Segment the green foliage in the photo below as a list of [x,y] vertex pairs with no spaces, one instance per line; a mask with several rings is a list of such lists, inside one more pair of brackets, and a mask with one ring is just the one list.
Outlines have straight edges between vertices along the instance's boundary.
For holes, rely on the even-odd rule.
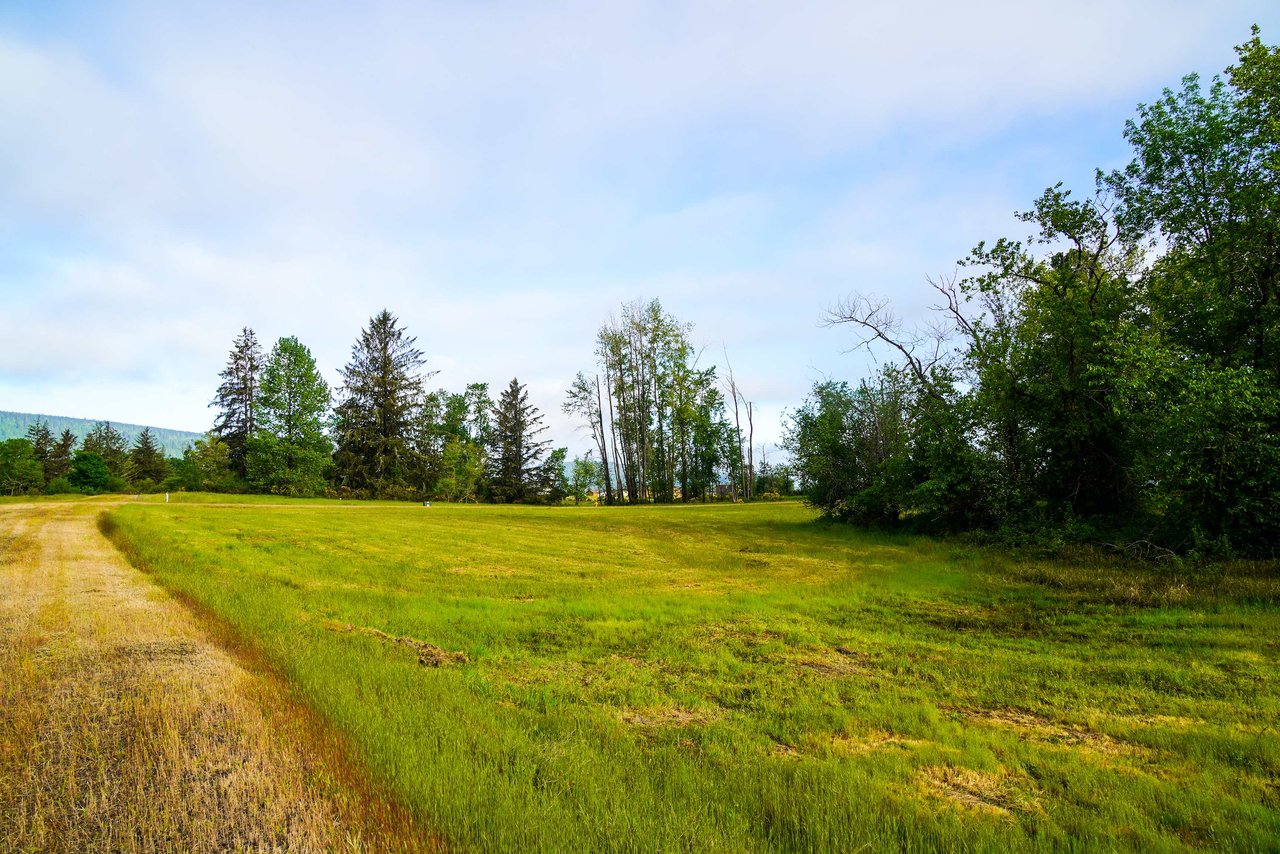
[[543,417],[538,408],[529,403],[527,388],[514,377],[493,408],[493,425],[489,443],[489,463],[486,491],[490,500],[500,503],[526,503],[553,500],[551,493],[560,491],[560,483],[563,479],[563,454],[559,458],[560,477],[555,476],[555,459],[544,460],[550,442],[536,438],[547,429],[542,423]]
[[62,475],[47,483],[43,491],[47,495],[58,495],[77,494],[83,491],[74,485],[68,475]]
[[479,444],[464,438],[453,437],[448,442],[443,451],[440,473],[433,493],[445,501],[472,502],[477,500],[479,485],[485,474],[487,458],[484,448]]
[[32,443],[25,439],[11,439],[0,443],[0,493],[7,495],[18,495],[38,492],[44,485],[43,468],[35,453]]
[[415,347],[416,338],[407,335],[395,316],[384,310],[372,318],[352,348],[351,359],[341,372],[343,379],[342,399],[336,410],[336,479],[340,486],[381,494],[392,487],[401,488],[406,486],[415,466],[412,439],[423,392],[420,369],[424,362],[422,351]]
[[51,481],[67,476],[71,470],[72,458],[77,442],[76,437],[69,429],[65,429],[52,447],[47,458],[43,462],[46,478]]
[[144,428],[130,452],[128,465],[129,479],[140,487],[154,488],[165,480],[167,473],[167,463],[162,451],[149,430]]
[[98,454],[91,451],[81,450],[75,453],[72,462],[72,467],[67,479],[72,486],[81,491],[92,493],[98,493],[108,491],[113,477],[104,459]]
[[658,300],[623,305],[621,318],[607,322],[597,333],[596,351],[600,372],[591,378],[580,373],[570,387],[563,411],[581,417],[595,440],[603,466],[607,501],[672,502],[678,488],[682,502],[707,497],[716,487],[722,474],[735,483],[741,479],[742,437],[731,437],[725,414],[724,395],[717,389],[715,368],[698,368],[698,355],[689,337],[692,327],[665,312]]
[[212,431],[203,438],[196,441],[184,454],[181,464],[172,466],[175,478],[169,482],[169,488],[193,491],[238,492],[245,490],[246,483],[238,478],[231,467],[231,447]]
[[218,411],[212,431],[228,447],[230,468],[240,478],[246,477],[248,470],[249,441],[257,434],[259,414],[260,381],[263,359],[262,350],[252,329],[244,327],[233,343],[226,366],[220,374],[223,380],[210,406],[217,407]]
[[[987,529],[1015,538],[1043,533],[1050,539],[1129,538],[1197,554],[1274,556],[1280,543],[1280,265],[1275,261],[1280,229],[1280,52],[1262,45],[1255,32],[1226,83],[1216,77],[1206,94],[1194,75],[1153,105],[1143,105],[1124,131],[1136,157],[1124,171],[1098,177],[1094,196],[1078,202],[1059,185],[1047,190],[1021,219],[1035,228],[1028,239],[982,243],[961,263],[965,278],[937,283],[943,319],[938,336],[904,330],[883,303],[855,296],[833,311],[830,322],[851,324],[865,334],[863,342],[894,351],[902,393],[881,410],[874,405],[889,387],[885,378],[852,392],[845,384],[822,383],[794,417],[789,441],[810,500],[834,518],[944,530]],[[894,436],[879,454],[872,435]]]
[[576,458],[572,461],[571,469],[567,489],[568,494],[574,498],[576,503],[581,504],[587,501],[590,493],[599,489],[603,482],[603,474],[600,462],[594,459],[590,450],[584,457]]
[[329,388],[322,377],[308,348],[292,336],[278,340],[261,373],[258,397],[258,429],[248,444],[248,479],[259,489],[279,494],[308,496],[319,494],[325,486],[325,472],[331,461],[331,444],[325,432],[330,400]]
[[110,475],[120,478],[126,474],[128,462],[128,444],[123,435],[108,422],[97,422],[84,438],[81,444],[81,450],[97,456],[104,462]]

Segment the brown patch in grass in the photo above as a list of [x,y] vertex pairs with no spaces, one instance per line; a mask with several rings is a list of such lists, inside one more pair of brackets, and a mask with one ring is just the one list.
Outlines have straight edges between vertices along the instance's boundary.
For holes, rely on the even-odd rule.
[[772,755],[778,757],[789,759],[799,759],[803,754],[799,749],[792,745],[782,741],[774,739],[769,752]]
[[904,749],[927,744],[923,740],[907,738],[883,730],[873,729],[857,736],[839,732],[832,736],[832,748],[836,753],[846,755],[856,755],[893,748]]
[[405,646],[418,653],[420,665],[434,667],[468,663],[469,658],[464,651],[450,652],[428,642],[405,636],[393,636],[372,627],[360,627],[349,624],[330,623],[325,626],[328,630],[343,633],[359,633],[376,638],[386,643]]
[[0,556],[0,610],[8,627],[0,646],[0,850],[157,852],[378,850],[413,851],[439,846],[405,811],[380,794],[347,758],[342,741],[290,697],[287,686],[266,669],[228,653],[214,641],[216,633],[133,570],[93,527],[99,503],[55,503],[0,515],[0,531],[10,536],[29,527],[32,547]]
[[920,770],[921,780],[929,793],[969,809],[1008,818],[1015,812],[1030,815],[1043,813],[1030,779],[1016,778],[1006,772],[991,774],[970,769],[944,766],[934,766]]
[[1105,755],[1140,755],[1148,753],[1147,749],[1077,725],[1053,721],[1041,716],[1011,708],[989,709],[956,709],[969,720],[1015,731],[1020,737],[1032,741],[1085,749]]
[[444,571],[454,574],[490,577],[513,576],[519,572],[516,568],[507,566],[486,565],[478,566],[463,565],[448,568]]
[[846,646],[837,646],[832,649],[807,654],[796,661],[797,666],[824,676],[833,678],[854,675],[867,675],[873,667],[871,656]]
[[708,723],[716,717],[711,711],[699,709],[665,708],[647,708],[640,710],[627,710],[622,712],[621,717],[624,722],[632,726],[644,728],[684,727]]

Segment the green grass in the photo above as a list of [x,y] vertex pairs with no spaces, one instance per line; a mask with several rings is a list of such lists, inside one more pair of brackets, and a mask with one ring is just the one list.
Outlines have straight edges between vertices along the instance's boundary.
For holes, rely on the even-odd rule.
[[[463,849],[693,851],[910,849],[1180,850],[1190,847],[1265,850],[1280,841],[1280,666],[1280,585],[1273,567],[1238,566],[1198,572],[1014,561],[988,552],[822,525],[801,505],[611,508],[367,505],[275,501],[283,507],[131,504],[112,511],[106,527],[161,583],[205,605],[260,651],[351,743],[370,768],[445,839]],[[466,653],[467,662],[427,668],[414,649],[368,630]]]

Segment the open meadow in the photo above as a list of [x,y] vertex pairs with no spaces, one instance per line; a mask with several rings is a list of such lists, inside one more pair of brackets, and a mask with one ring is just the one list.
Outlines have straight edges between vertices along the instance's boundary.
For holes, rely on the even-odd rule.
[[349,744],[358,761],[438,839],[463,850],[689,851],[947,849],[992,850],[1263,850],[1280,841],[1280,579],[1261,563],[1202,570],[1018,560],[983,550],[823,525],[800,503],[621,508],[531,507],[200,501],[177,497],[110,507],[98,523],[132,561],[275,669]]

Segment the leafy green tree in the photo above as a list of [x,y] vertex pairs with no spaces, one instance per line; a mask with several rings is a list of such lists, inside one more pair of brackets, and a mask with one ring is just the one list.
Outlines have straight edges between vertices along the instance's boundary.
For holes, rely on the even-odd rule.
[[1124,132],[1136,154],[1128,168],[1108,178],[1121,203],[1120,220],[1137,237],[1149,237],[1165,249],[1143,277],[1147,333],[1131,337],[1129,352],[1131,369],[1125,379],[1142,441],[1135,476],[1158,531],[1172,545],[1222,553],[1275,554],[1280,534],[1280,398],[1280,220],[1280,50],[1263,44],[1255,27],[1252,40],[1237,48],[1238,63],[1204,89],[1194,75],[1185,78],[1179,91],[1166,90],[1160,101],[1143,106]]
[[911,508],[911,481],[904,477],[904,468],[909,465],[912,435],[913,391],[904,372],[889,366],[873,381],[864,381],[855,389],[846,383],[829,381],[816,385],[810,398],[791,416],[785,442],[806,489],[807,499],[831,518],[875,524],[894,524]]
[[438,480],[433,494],[445,501],[472,502],[477,500],[480,486],[485,474],[487,458],[484,448],[480,445],[467,439],[454,436],[450,438],[443,451],[441,474]]
[[19,495],[37,491],[44,486],[43,468],[36,456],[31,441],[16,438],[0,442],[0,488],[6,495]]
[[389,488],[404,486],[412,467],[412,440],[418,407],[423,396],[421,368],[425,361],[422,352],[414,346],[416,339],[407,335],[395,316],[384,310],[372,318],[353,347],[350,361],[341,371],[343,379],[342,399],[336,410],[337,450],[335,460],[337,477],[344,486],[381,493]]
[[426,394],[417,410],[414,444],[414,479],[423,495],[432,495],[447,500],[474,500],[485,470],[486,448],[491,430],[492,401],[486,383],[470,383],[462,393],[452,393],[442,389]]
[[121,478],[125,475],[128,462],[128,444],[124,436],[107,422],[97,422],[85,436],[81,444],[81,450],[98,456],[103,460],[111,476]]
[[252,328],[244,327],[233,343],[226,366],[220,374],[223,381],[210,405],[219,409],[212,432],[228,447],[231,470],[241,478],[247,477],[248,468],[248,446],[258,427],[259,388],[263,354]]
[[525,503],[545,500],[551,485],[552,475],[543,459],[551,442],[536,438],[547,429],[542,423],[543,417],[537,408],[529,403],[527,388],[514,378],[502,393],[494,409],[487,487],[490,499],[502,503]]
[[130,481],[140,486],[154,486],[163,482],[167,474],[167,463],[162,450],[156,441],[149,428],[143,428],[129,453],[128,470],[130,474]]
[[578,504],[584,503],[588,498],[590,493],[598,489],[603,481],[603,476],[601,463],[593,457],[592,452],[588,451],[586,455],[573,460],[568,485],[568,492]]
[[68,479],[73,486],[83,491],[95,493],[106,491],[109,487],[113,477],[110,472],[106,462],[100,455],[91,451],[81,450],[75,453]]
[[250,443],[249,466],[250,479],[256,486],[278,493],[296,495],[313,495],[323,489],[325,471],[331,460],[331,444],[324,430],[331,398],[329,388],[319,372],[309,349],[292,336],[277,341],[261,373],[258,408],[258,429]]
[[185,451],[183,457],[184,464],[180,472],[183,479],[180,487],[193,491],[234,492],[243,488],[243,482],[236,476],[231,467],[230,446],[211,431]]
[[[942,530],[975,527],[1066,532],[1095,539],[1093,531],[1154,540],[1173,548],[1223,554],[1274,555],[1280,536],[1280,190],[1280,51],[1262,44],[1256,34],[1238,50],[1240,62],[1204,91],[1194,75],[1153,105],[1143,105],[1125,131],[1136,157],[1124,171],[1098,177],[1094,197],[1078,202],[1056,185],[1022,218],[1037,231],[1026,240],[979,245],[963,263],[966,278],[936,283],[944,319],[936,335],[903,328],[884,303],[856,296],[838,306],[827,319],[859,329],[863,345],[887,348],[896,358],[906,393],[885,412],[876,401],[887,384],[822,384],[795,417],[790,440],[799,473],[812,500],[833,516],[863,521],[908,522]],[[868,452],[867,437],[889,426],[903,426],[888,456]]]

